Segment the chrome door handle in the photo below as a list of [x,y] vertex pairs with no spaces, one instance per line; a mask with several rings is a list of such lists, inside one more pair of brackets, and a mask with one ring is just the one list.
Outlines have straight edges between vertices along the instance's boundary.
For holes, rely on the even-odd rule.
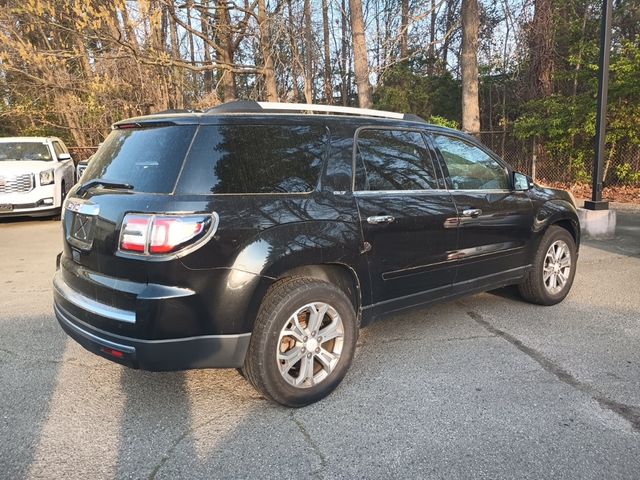
[[396,220],[393,216],[389,215],[382,215],[378,216],[371,216],[367,218],[367,222],[370,224],[378,224],[391,223]]
[[481,209],[467,209],[462,212],[463,217],[470,217],[474,218],[479,216],[483,213]]

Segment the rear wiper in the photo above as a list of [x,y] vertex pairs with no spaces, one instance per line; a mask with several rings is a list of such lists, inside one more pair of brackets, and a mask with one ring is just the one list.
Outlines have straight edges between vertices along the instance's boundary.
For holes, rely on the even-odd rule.
[[121,189],[130,190],[134,189],[134,186],[128,183],[114,182],[102,179],[94,179],[86,182],[80,186],[76,193],[80,195],[86,192],[90,188],[98,186],[109,189]]

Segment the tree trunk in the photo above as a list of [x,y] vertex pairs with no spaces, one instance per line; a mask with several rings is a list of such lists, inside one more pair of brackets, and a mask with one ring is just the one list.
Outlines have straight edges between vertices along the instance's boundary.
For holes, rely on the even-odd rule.
[[329,9],[328,0],[322,0],[323,33],[324,63],[324,91],[326,104],[333,105],[332,69],[331,66],[330,39],[330,29],[328,11]]
[[405,60],[408,56],[408,31],[409,9],[409,0],[401,0],[401,14],[400,37],[400,60]]
[[341,84],[341,98],[343,106],[349,106],[350,81],[347,69],[348,65],[347,59],[348,43],[347,27],[348,29],[346,10],[346,0],[341,0],[341,50],[340,62]]
[[[202,9],[199,9],[202,35],[207,38],[210,38],[209,18],[208,11],[208,0],[202,0]],[[207,94],[213,90],[213,70],[205,70],[203,77],[204,79],[204,93]],[[203,54],[204,66],[208,66],[211,67],[212,63],[211,51],[209,45],[205,42],[203,42]]]
[[265,81],[266,98],[268,101],[277,102],[278,98],[277,83],[274,68],[274,64],[271,52],[271,43],[269,30],[270,24],[265,5],[265,0],[258,0],[258,21],[260,32],[260,42],[261,52],[263,59],[263,73]]
[[218,53],[218,57],[222,66],[220,81],[222,85],[222,97],[224,102],[232,101],[237,99],[237,92],[236,88],[235,75],[231,68],[234,62],[234,51],[229,8],[226,0],[217,0],[217,35],[219,40],[220,50]]
[[304,19],[304,30],[305,34],[304,51],[305,60],[304,85],[304,94],[306,103],[310,104],[313,103],[313,54],[313,39],[311,22],[312,18],[310,0],[304,0],[304,9],[303,13]]
[[552,92],[552,80],[554,33],[552,4],[552,0],[535,0],[534,5],[534,15],[530,33],[530,43],[529,47],[530,55],[530,93],[532,98],[537,98],[549,96]]
[[[184,102],[183,93],[184,89],[183,80],[183,75],[180,69],[175,65],[172,70],[173,107],[180,109],[184,108]],[[179,49],[177,26],[171,14],[168,18],[170,32],[171,46],[171,52],[173,60],[181,60],[181,55]]]
[[480,128],[479,101],[478,72],[477,54],[478,46],[479,15],[478,4],[477,0],[462,0],[462,31],[463,35],[462,40],[461,64],[462,76],[462,126],[464,130],[473,134],[479,134]]
[[441,67],[443,74],[447,69],[448,57],[450,42],[451,37],[450,32],[453,27],[455,19],[455,10],[453,4],[456,0],[448,0],[446,3],[445,26],[445,30],[443,44],[441,54],[442,52],[442,63]]
[[350,8],[353,43],[355,73],[358,90],[358,101],[360,108],[370,108],[373,106],[372,87],[369,81],[369,73],[367,49],[361,0],[349,0]]
[[287,0],[288,10],[288,29],[289,37],[292,59],[291,64],[292,86],[292,98],[294,102],[299,102],[300,97],[298,85],[300,60],[296,32],[294,32],[294,19],[291,0]]
[[430,28],[429,35],[428,58],[429,62],[427,66],[427,71],[428,75],[433,75],[434,71],[435,62],[436,62],[435,56],[436,34],[436,27],[437,11],[436,0],[431,0]]

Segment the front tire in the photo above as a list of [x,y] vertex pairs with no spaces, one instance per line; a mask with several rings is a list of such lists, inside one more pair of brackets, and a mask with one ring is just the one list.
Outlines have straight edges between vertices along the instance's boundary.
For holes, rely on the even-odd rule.
[[344,378],[353,358],[358,333],[357,318],[350,300],[339,288],[327,282],[306,278],[293,278],[280,281],[273,285],[263,300],[253,331],[243,370],[245,377],[261,393],[276,402],[289,407],[301,407],[315,402],[330,394]]
[[570,291],[575,275],[577,258],[575,241],[570,233],[564,228],[553,225],[548,228],[540,242],[534,258],[532,267],[523,283],[519,285],[519,292],[524,299],[530,302],[543,305],[553,305],[562,301]]

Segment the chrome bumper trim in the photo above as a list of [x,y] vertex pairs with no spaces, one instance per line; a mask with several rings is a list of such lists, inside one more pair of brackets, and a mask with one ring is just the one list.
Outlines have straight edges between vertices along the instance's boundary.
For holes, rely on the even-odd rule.
[[59,307],[54,302],[54,309],[59,320],[63,322],[65,326],[77,333],[77,334],[98,344],[106,348],[110,348],[130,354],[135,353],[135,348],[130,346],[112,342],[87,331],[74,323],[67,318],[67,314]]
[[53,284],[55,289],[65,300],[78,307],[106,318],[113,320],[131,324],[135,324],[136,320],[136,316],[135,312],[120,309],[106,305],[91,299],[74,290],[63,281],[60,271],[55,274]]

